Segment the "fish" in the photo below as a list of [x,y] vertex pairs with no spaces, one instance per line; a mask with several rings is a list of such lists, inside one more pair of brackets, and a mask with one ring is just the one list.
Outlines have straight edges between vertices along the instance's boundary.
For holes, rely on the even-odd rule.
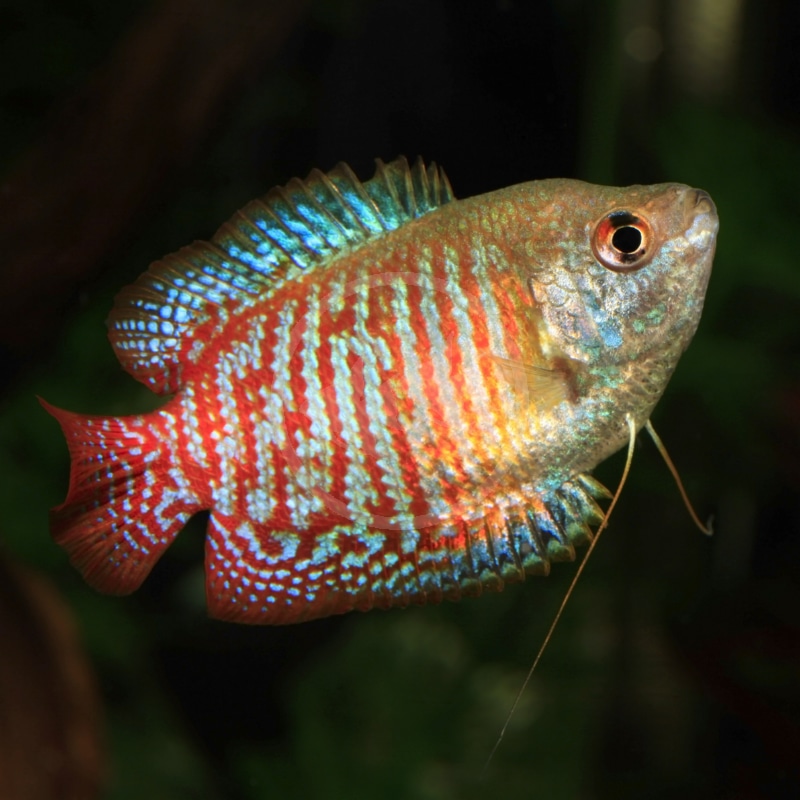
[[63,429],[71,459],[67,499],[51,511],[51,534],[90,585],[104,593],[127,594],[137,589],[192,515],[208,510],[205,550],[206,600],[212,618],[251,624],[289,624],[346,612],[457,600],[550,572],[551,563],[574,560],[603,518],[601,502],[610,495],[590,471],[628,441],[630,420],[643,427],[699,324],[719,227],[716,207],[707,192],[676,183],[611,188],[568,179],[535,180],[459,201],[440,166],[401,159],[377,162],[374,177],[362,183],[345,163],[289,182],[237,211],[210,240],[196,242],[156,262],[116,297],[108,322],[109,340],[124,370],[166,401],[150,413],[114,417],[77,414],[41,402]]

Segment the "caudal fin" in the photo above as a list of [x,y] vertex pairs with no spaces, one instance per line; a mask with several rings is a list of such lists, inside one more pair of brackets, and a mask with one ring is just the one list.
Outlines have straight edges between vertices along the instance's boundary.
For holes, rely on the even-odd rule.
[[71,562],[94,588],[107,593],[126,594],[138,588],[191,515],[203,507],[183,477],[180,467],[172,462],[170,449],[155,430],[154,416],[105,417],[76,414],[52,406],[40,399],[40,403],[60,424],[67,441],[71,458],[69,491],[65,502],[51,511],[50,522],[53,539],[66,550]]

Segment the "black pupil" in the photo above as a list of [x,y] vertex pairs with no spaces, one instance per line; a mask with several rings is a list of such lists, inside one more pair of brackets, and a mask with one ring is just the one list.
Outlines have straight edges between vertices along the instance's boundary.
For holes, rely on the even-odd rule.
[[630,226],[624,226],[617,229],[614,233],[611,241],[614,248],[619,251],[626,254],[634,253],[641,247],[642,241],[642,234],[636,227]]

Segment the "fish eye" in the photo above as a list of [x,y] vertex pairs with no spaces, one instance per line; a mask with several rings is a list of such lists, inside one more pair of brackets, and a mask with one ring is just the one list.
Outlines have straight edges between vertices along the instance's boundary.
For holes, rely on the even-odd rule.
[[605,215],[596,225],[592,237],[592,247],[594,254],[603,266],[615,272],[630,272],[642,269],[653,257],[653,231],[649,222],[641,216],[626,210],[615,210]]

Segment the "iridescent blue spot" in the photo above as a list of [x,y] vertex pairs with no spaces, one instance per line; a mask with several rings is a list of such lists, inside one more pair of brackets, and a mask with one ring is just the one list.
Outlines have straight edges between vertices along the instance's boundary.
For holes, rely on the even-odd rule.
[[278,560],[288,561],[293,559],[296,553],[300,543],[300,537],[296,534],[286,531],[276,531],[272,533],[272,539],[277,543],[281,545],[282,551],[280,555],[276,558],[270,559],[270,563],[274,563]]
[[335,556],[338,552],[337,540],[338,538],[336,532],[331,532],[326,534],[322,534],[316,537],[316,546],[312,553],[312,563],[319,564]]
[[623,341],[618,324],[612,320],[602,320],[598,322],[597,328],[606,346],[616,348],[621,346]]
[[386,540],[386,535],[379,531],[373,531],[363,530],[358,536],[359,540],[365,545],[369,554],[374,555],[383,550]]
[[370,554],[366,552],[360,554],[350,551],[344,555],[341,561],[342,566],[347,567],[363,567],[367,562]]

